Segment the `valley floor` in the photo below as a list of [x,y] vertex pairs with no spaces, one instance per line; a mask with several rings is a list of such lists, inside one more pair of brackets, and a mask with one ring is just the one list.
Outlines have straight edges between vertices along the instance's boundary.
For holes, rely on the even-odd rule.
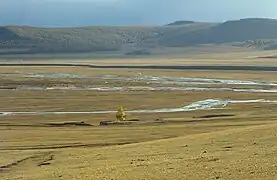
[[[86,180],[109,179],[183,179],[269,179],[277,179],[277,143],[277,96],[276,91],[277,87],[276,72],[260,71],[222,71],[188,70],[184,71],[170,70],[122,69],[95,69],[76,67],[21,67],[0,67],[0,178],[6,180],[16,179],[29,180],[82,179]],[[116,125],[99,126],[100,121],[115,120],[115,113],[91,114],[72,114],[68,113],[60,114],[7,114],[3,112],[85,112],[115,111],[120,104],[127,108],[127,116],[129,120],[134,120],[126,124]],[[149,110],[185,107],[204,100],[242,101],[216,105],[202,104],[189,111],[145,113],[132,113],[133,110]],[[113,89],[119,86],[123,89]],[[235,88],[244,91],[234,91]]]

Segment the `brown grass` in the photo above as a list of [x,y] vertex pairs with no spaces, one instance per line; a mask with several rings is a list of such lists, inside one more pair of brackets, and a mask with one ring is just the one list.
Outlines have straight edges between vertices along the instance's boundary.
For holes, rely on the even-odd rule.
[[[12,116],[0,117],[0,175],[1,179],[21,179],[25,180],[38,179],[91,179],[95,180],[100,179],[225,179],[273,179],[277,178],[276,169],[276,143],[277,138],[276,125],[277,116],[275,104],[237,104],[228,106],[223,110],[200,111],[180,113],[139,114],[129,114],[129,118],[137,118],[141,120],[130,125],[99,127],[99,121],[116,119],[114,114],[104,115],[54,115],[32,116]],[[211,98],[251,99],[277,99],[276,94],[266,93],[197,92],[103,92],[56,90],[58,91],[19,91],[1,90],[0,95],[1,102],[0,111],[71,111],[110,110],[115,110],[118,105],[122,105],[130,109],[146,109],[179,107],[200,100]],[[156,71],[143,71],[143,73],[154,75],[193,77],[203,77],[268,81],[276,81],[275,74],[267,72],[257,72],[183,71]],[[0,73],[21,72],[48,73],[65,73],[95,75],[118,74],[131,76],[143,70],[121,70],[115,69],[109,70],[78,68],[43,68],[39,67],[31,68],[9,67],[5,68],[1,67]],[[69,80],[43,80],[38,81],[15,77],[4,77],[0,75],[0,82],[12,82],[16,85],[26,82],[39,84],[48,83],[64,83]],[[59,123],[72,121],[82,121],[92,124],[92,127],[51,127],[45,125],[48,123]],[[229,117],[203,118],[198,117],[213,114],[227,114],[234,115]],[[101,83],[81,80],[70,80],[72,84]],[[163,124],[154,120],[158,118],[163,120]]]
[[170,54],[169,56],[153,56],[145,57],[117,58],[110,58],[106,59],[100,58],[99,59],[95,58],[80,59],[76,58],[68,59],[60,59],[56,58],[43,60],[44,59],[31,59],[33,60],[24,59],[24,61],[21,59],[5,60],[1,60],[1,62],[8,63],[66,63],[81,64],[104,65],[215,65],[250,66],[277,66],[276,58],[264,58],[267,57],[276,57],[277,51],[247,51],[239,52],[233,51],[229,49],[226,51],[214,51],[203,52],[200,48],[193,52],[187,51],[183,54],[179,55]]

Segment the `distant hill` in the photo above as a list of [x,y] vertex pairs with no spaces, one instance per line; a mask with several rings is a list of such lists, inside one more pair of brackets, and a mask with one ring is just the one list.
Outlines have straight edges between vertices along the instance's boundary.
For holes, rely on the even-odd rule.
[[267,19],[244,19],[236,21],[228,21],[209,28],[198,31],[191,32],[189,36],[181,36],[178,34],[163,42],[169,46],[181,46],[197,44],[221,43],[240,42],[252,41],[259,40],[273,40],[277,39],[277,20]]
[[166,26],[177,26],[191,24],[196,23],[193,21],[175,21],[175,22],[167,24]]
[[151,48],[168,47],[178,47],[191,46],[203,44],[215,44],[228,43],[234,46],[239,46],[264,49],[277,49],[277,20],[271,19],[257,19],[244,19],[233,21],[229,21],[222,23],[202,23],[190,21],[176,21],[165,26],[147,27],[88,27],[66,28],[39,28],[23,26],[21,27],[16,26],[0,27],[0,54],[25,54],[48,53],[65,53],[88,52],[96,52],[100,51],[104,52],[119,51],[123,52],[127,54],[131,52],[140,52],[141,48],[150,53]]

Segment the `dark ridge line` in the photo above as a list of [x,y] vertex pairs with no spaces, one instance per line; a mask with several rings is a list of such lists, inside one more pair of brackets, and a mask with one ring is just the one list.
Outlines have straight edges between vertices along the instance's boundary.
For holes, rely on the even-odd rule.
[[115,65],[101,66],[97,65],[81,64],[68,64],[64,63],[52,64],[47,64],[31,63],[29,64],[0,64],[0,67],[17,66],[23,66],[30,67],[34,66],[49,67],[59,67],[57,66],[66,67],[79,67],[90,68],[101,69],[99,68],[108,69],[157,69],[178,70],[222,70],[231,71],[235,70],[244,71],[277,71],[277,66],[226,66],[228,65],[222,66],[177,66],[169,65],[171,66],[151,65],[146,66],[138,65],[134,66],[122,65]]
[[95,125],[75,125],[71,124],[73,125],[61,124],[44,124],[46,125],[42,124],[41,125],[39,124],[34,125],[20,124],[1,124],[0,122],[0,127],[34,127],[49,128],[60,128],[64,127],[65,128],[73,127],[75,128],[80,127],[84,128],[82,127],[95,127]]
[[[35,155],[24,158],[11,163],[5,165],[1,165],[0,168],[0,172],[4,172],[2,171],[7,170],[15,166],[17,166],[26,161],[29,160],[38,158],[50,155],[53,152],[45,152],[47,153],[43,153],[39,155]],[[48,161],[47,160],[49,161],[53,159],[53,156],[52,154],[51,157],[52,159],[48,159],[44,161]]]
[[227,117],[233,117],[236,115],[230,114],[210,114],[212,115],[207,115],[195,117],[193,118],[197,118],[206,119],[212,118]]
[[24,162],[25,161],[29,160],[30,159],[36,158],[39,156],[32,156],[22,159],[16,161],[9,164],[4,165],[0,166],[0,172],[6,170],[4,169],[8,169],[14,166],[16,166]]
[[264,59],[277,59],[277,56],[261,56],[263,57],[259,57],[257,58]]
[[[0,151],[4,151],[21,150],[47,150],[58,149],[75,148],[93,148],[102,147],[119,146],[133,144],[148,142],[159,140],[157,138],[156,140],[144,141],[139,142],[137,141],[124,142],[112,143],[108,143],[90,144],[77,144],[71,143],[73,144],[68,144],[52,146],[33,146],[35,147],[27,146],[13,146],[5,148],[0,148]],[[177,136],[171,136],[162,138],[163,139],[169,139],[179,137]]]
[[111,143],[93,144],[77,144],[54,146],[44,146],[38,147],[40,146],[34,147],[16,147],[4,148],[0,148],[0,152],[1,150],[3,151],[10,150],[8,151],[15,150],[46,150],[57,149],[74,148],[80,148],[99,147],[105,147],[112,146],[123,145],[137,143],[135,142],[125,142],[121,143]]

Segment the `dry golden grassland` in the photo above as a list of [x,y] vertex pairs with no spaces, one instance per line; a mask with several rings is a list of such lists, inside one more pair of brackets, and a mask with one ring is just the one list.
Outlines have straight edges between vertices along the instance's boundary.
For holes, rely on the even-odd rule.
[[[24,180],[52,180],[59,179],[63,180],[76,179],[106,180],[151,179],[240,179],[266,179],[271,180],[277,178],[277,144],[277,104],[263,103],[248,103],[246,104],[231,104],[222,109],[172,113],[128,114],[129,119],[137,119],[141,121],[126,125],[98,126],[99,122],[105,120],[115,120],[115,114],[96,114],[34,115],[0,116],[0,179],[7,180],[19,179]],[[232,99],[262,99],[277,100],[277,93],[265,93],[170,91],[107,92],[60,90],[43,91],[23,90],[7,90],[0,90],[0,111],[75,111],[116,110],[117,106],[122,105],[129,110],[181,107],[196,101],[213,98]],[[277,82],[275,72],[231,71],[191,71],[123,69],[100,69],[53,67],[0,67],[0,86],[13,87],[24,84],[37,86],[65,84],[77,86],[88,85],[105,85],[103,80],[79,79],[53,79],[25,78],[17,76],[5,76],[2,74],[13,73],[42,73],[47,74],[62,73],[93,76],[104,75],[122,75],[131,77],[140,73],[158,76],[214,78]],[[76,122],[84,121],[92,126],[49,126],[50,123]],[[125,82],[109,80],[108,86],[127,86]],[[205,118],[206,115],[230,115],[228,116]],[[127,85],[144,85],[146,84],[133,82]]]
[[223,51],[215,52],[211,51],[207,51],[201,52],[201,49],[197,49],[196,52],[186,52],[178,56],[174,56],[174,54],[170,54],[169,56],[155,56],[137,57],[127,58],[129,57],[121,58],[113,58],[113,57],[105,59],[101,58],[81,58],[61,59],[53,57],[52,59],[45,59],[47,60],[33,58],[32,60],[26,59],[18,59],[16,58],[12,60],[3,58],[1,58],[1,62],[6,63],[68,63],[81,64],[106,65],[168,65],[202,65],[200,66],[209,65],[230,65],[234,66],[238,65],[245,66],[277,66],[276,55],[277,51],[245,51],[241,52],[233,51],[228,50],[227,52]]

